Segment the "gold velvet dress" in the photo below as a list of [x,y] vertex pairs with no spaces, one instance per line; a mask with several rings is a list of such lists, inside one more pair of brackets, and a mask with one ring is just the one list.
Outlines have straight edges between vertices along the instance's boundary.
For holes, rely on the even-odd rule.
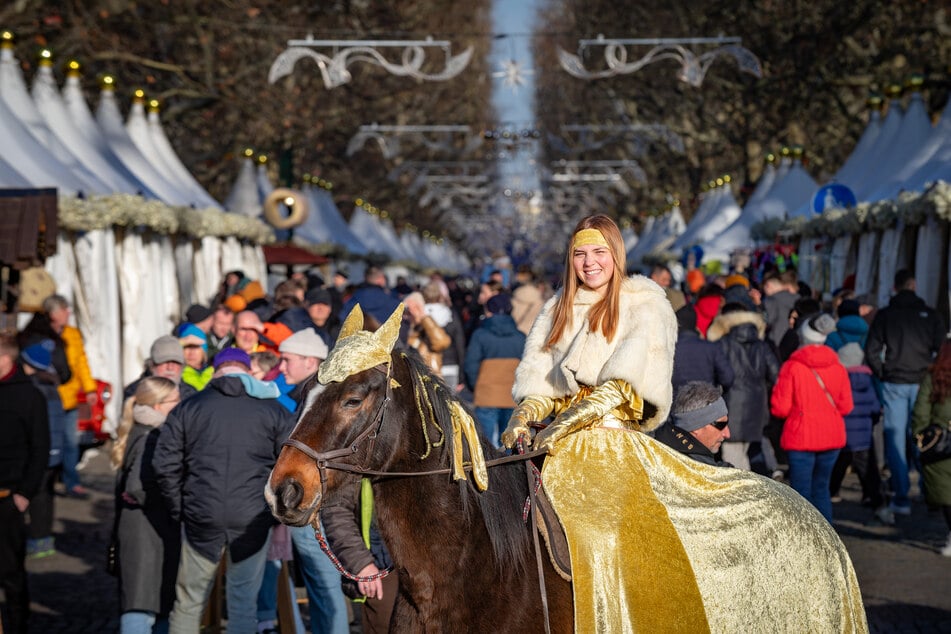
[[643,434],[666,419],[670,406],[670,378],[676,329],[673,314],[662,290],[639,276],[622,286],[622,329],[611,343],[587,329],[586,312],[596,298],[582,288],[576,295],[574,328],[549,350],[543,343],[550,331],[552,302],[546,305],[531,331],[513,392],[517,402],[536,403],[536,413],[549,409],[567,432],[549,440],[551,451],[542,470],[544,486],[566,530],[571,558],[576,632],[866,632],[867,626],[859,588],[848,554],[832,528],[810,504],[789,488],[750,472],[698,463]]

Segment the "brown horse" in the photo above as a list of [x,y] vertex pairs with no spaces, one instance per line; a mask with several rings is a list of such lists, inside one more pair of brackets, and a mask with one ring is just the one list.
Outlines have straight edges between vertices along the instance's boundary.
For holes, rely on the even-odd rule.
[[[525,463],[517,462],[488,467],[489,485],[485,491],[476,490],[471,478],[453,483],[445,471],[451,466],[454,441],[451,409],[456,396],[413,354],[397,351],[390,353],[388,362],[312,389],[291,439],[307,447],[285,446],[271,475],[267,493],[274,515],[283,523],[298,526],[313,522],[322,504],[356,475],[330,467],[321,472],[312,454],[336,453],[332,460],[366,471],[397,473],[443,470],[438,474],[420,476],[378,475],[371,478],[379,530],[395,564],[400,589],[391,623],[391,632],[544,632],[544,620],[531,529],[521,518],[528,491]],[[573,631],[572,585],[556,574],[546,553],[542,555],[552,633]],[[487,460],[502,455],[479,435],[479,441]]]

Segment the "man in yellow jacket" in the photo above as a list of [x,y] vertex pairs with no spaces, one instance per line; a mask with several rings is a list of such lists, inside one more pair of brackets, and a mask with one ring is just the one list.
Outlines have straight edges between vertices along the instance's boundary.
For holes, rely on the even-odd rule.
[[58,389],[66,415],[65,435],[63,447],[63,481],[68,495],[84,498],[88,495],[88,491],[80,482],[77,466],[79,459],[79,440],[77,427],[79,418],[79,394],[85,393],[88,406],[94,405],[97,398],[97,386],[88,366],[82,335],[76,327],[68,325],[71,310],[68,302],[63,296],[53,295],[43,301],[43,310],[48,316],[51,327],[62,339],[71,376],[69,380],[61,384]]

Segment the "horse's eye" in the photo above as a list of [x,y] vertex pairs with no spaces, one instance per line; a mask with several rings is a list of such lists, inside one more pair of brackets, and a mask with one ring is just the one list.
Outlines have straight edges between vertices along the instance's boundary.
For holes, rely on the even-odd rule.
[[344,406],[348,408],[355,408],[359,407],[362,402],[362,399],[356,398],[349,398],[344,402]]

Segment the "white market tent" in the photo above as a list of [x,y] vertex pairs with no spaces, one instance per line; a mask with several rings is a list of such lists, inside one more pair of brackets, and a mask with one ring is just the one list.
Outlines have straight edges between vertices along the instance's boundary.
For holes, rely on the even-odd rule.
[[660,218],[650,217],[647,222],[650,226],[645,229],[644,236],[637,244],[628,255],[628,267],[636,267],[641,265],[645,257],[667,251],[670,246],[685,230],[686,224],[679,206],[675,205]]
[[799,160],[792,159],[785,170],[771,170],[771,164],[767,169],[740,215],[729,227],[701,245],[706,260],[729,261],[732,251],[742,248],[753,248],[752,227],[766,219],[790,217],[792,210],[801,209],[812,197],[818,186],[805,170]]
[[360,238],[351,229],[344,220],[329,191],[321,187],[306,183],[302,190],[308,200],[310,208],[310,214],[307,220],[300,226],[295,229],[295,239],[300,238],[314,244],[327,244],[340,246],[352,255],[359,256],[366,255],[369,251]]
[[155,194],[160,200],[173,205],[196,206],[197,202],[191,194],[181,190],[163,176],[153,164],[152,160],[142,153],[129,135],[123,122],[112,84],[105,84],[101,90],[99,103],[96,113],[96,121],[109,148],[129,170]]
[[862,170],[857,172],[848,180],[838,181],[849,187],[859,198],[872,174],[878,172],[878,167],[882,164],[882,159],[891,148],[902,124],[903,114],[900,100],[894,99],[889,102],[888,111],[882,123],[880,130],[868,152],[868,159],[862,162]]
[[833,178],[832,181],[841,183],[847,186],[856,182],[867,169],[868,163],[875,160],[872,151],[881,132],[883,124],[879,108],[870,109],[869,121],[864,131],[852,152]]
[[740,216],[741,211],[734,197],[729,183],[724,183],[713,191],[709,199],[705,199],[706,207],[702,204],[696,215],[687,226],[686,230],[670,245],[669,250],[680,252],[694,245],[703,244],[721,232],[735,221]]
[[948,180],[951,169],[951,100],[949,100],[944,109],[931,135],[921,147],[920,151],[908,163],[885,187],[881,192],[875,194],[884,193],[886,198],[893,198],[903,189],[907,191],[922,191],[927,185],[940,179]]
[[225,201],[224,206],[228,211],[254,218],[259,218],[262,214],[262,199],[259,192],[254,161],[251,157],[246,155],[241,162],[237,177]]
[[94,171],[98,178],[106,184],[106,192],[134,194],[142,189],[141,184],[127,179],[128,172],[117,169],[114,163],[106,158],[101,152],[80,129],[71,116],[55,82],[51,64],[41,64],[34,79],[32,90],[32,101],[48,127],[58,138],[63,145],[67,146],[82,164]]
[[[894,189],[895,193],[907,176],[900,176],[903,170],[932,135],[932,125],[920,92],[914,91],[893,138],[888,146],[883,146],[883,152],[875,155],[877,159],[855,190],[858,201],[873,201],[888,197],[888,189]],[[892,187],[886,187],[890,182]],[[891,103],[897,105],[895,101]]]
[[[41,63],[30,94],[9,42],[0,43],[0,134],[5,139],[4,159],[0,161],[0,188],[56,187],[60,194],[60,230],[56,253],[43,264],[57,282],[57,291],[73,303],[76,324],[83,333],[88,360],[94,376],[114,384],[114,393],[140,374],[152,340],[170,332],[187,303],[208,301],[220,282],[224,256],[231,252],[238,266],[246,270],[263,269],[263,253],[260,247],[231,237],[170,235],[140,224],[147,215],[172,219],[175,213],[169,205],[200,204],[203,210],[185,210],[192,214],[219,213],[205,205],[187,180],[166,178],[157,162],[159,155],[166,157],[165,169],[167,174],[170,147],[162,149],[158,134],[167,141],[158,118],[149,122],[152,144],[147,158],[128,136],[111,89],[103,91],[98,121],[92,116],[82,91],[77,68],[72,69],[61,94],[57,89],[50,64]],[[106,209],[106,219],[77,231],[70,230],[74,223],[88,222],[89,214]],[[116,425],[122,400],[115,397],[108,409],[109,424]],[[135,218],[128,229],[118,225],[121,217]],[[204,202],[219,206],[206,193]],[[82,200],[73,197],[80,192],[87,198]]]
[[[932,125],[920,94],[913,92],[903,112],[899,98],[891,99],[884,121],[873,111],[868,125],[854,151],[834,179],[853,188],[859,201],[858,208],[850,210],[827,210],[821,218],[815,218],[822,236],[801,238],[800,249],[800,275],[815,287],[831,290],[840,286],[847,275],[855,273],[855,292],[881,306],[889,302],[893,276],[899,268],[913,269],[917,282],[917,292],[930,305],[948,307],[948,289],[942,289],[941,282],[951,271],[948,262],[951,188],[951,102],[947,103],[936,125]],[[837,221],[859,216],[865,220],[853,220],[835,230]],[[855,227],[862,227],[861,233],[852,233]]]
[[192,205],[198,208],[221,208],[220,204],[211,197],[184,166],[172,147],[161,124],[157,102],[152,102],[147,115],[145,114],[144,98],[134,98],[126,124],[126,129],[135,144],[144,155],[154,157],[152,163],[168,181],[189,195],[193,201]]
[[76,175],[66,166],[42,143],[33,135],[7,103],[5,96],[9,91],[3,80],[9,76],[9,72],[0,74],[0,138],[4,138],[4,155],[10,158],[11,162],[16,165],[16,172],[33,187],[58,187],[61,192],[74,195],[88,189],[87,183],[80,177]]
[[[86,141],[87,145],[93,149],[111,168],[111,170],[121,176],[123,181],[132,186],[134,193],[148,199],[158,199],[157,195],[131,171],[111,149],[88,104],[81,85],[81,76],[78,69],[73,68],[68,73],[61,93],[61,97],[72,125]],[[33,98],[53,99],[55,92],[55,82],[51,90],[44,93],[36,93]],[[115,191],[127,192],[127,188],[123,187]]]
[[82,163],[66,144],[55,134],[47,126],[28,91],[16,60],[11,49],[4,46],[0,51],[0,97],[10,109],[25,129],[57,159],[62,166],[82,181],[84,185],[83,191],[87,194],[102,194],[109,193],[110,187]]

